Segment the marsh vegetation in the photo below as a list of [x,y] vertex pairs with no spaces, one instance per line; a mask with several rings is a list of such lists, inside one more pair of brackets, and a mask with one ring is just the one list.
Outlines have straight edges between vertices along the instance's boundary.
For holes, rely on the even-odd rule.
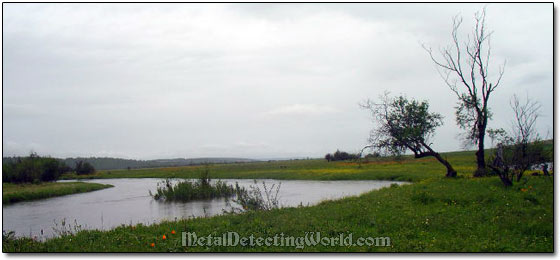
[[210,176],[210,170],[207,164],[202,170],[198,179],[194,181],[190,180],[181,180],[175,183],[169,178],[159,183],[154,195],[149,191],[150,195],[156,200],[161,200],[169,202],[172,201],[176,201],[187,202],[193,200],[197,200],[219,198],[227,198],[241,192],[241,188],[236,184],[235,186],[226,184],[226,183],[218,180],[212,183]]

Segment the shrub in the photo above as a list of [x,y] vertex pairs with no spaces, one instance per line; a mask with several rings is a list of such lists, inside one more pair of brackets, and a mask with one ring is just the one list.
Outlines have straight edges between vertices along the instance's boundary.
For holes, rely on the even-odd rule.
[[77,161],[76,164],[75,170],[76,174],[81,175],[90,174],[95,173],[95,168],[88,162],[80,160],[81,161]]
[[338,150],[333,154],[331,154],[329,153],[325,155],[325,159],[328,161],[334,161],[353,160],[357,159],[360,157],[359,154],[353,154]]
[[378,152],[374,152],[369,154],[368,154],[364,157],[367,159],[373,158],[377,158],[381,156],[382,155]]

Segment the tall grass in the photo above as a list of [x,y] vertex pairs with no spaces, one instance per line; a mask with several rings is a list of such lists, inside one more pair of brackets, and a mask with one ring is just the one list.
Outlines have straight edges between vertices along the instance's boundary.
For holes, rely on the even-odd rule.
[[221,198],[227,198],[234,197],[232,201],[240,206],[240,208],[232,207],[231,211],[225,213],[234,213],[246,211],[263,210],[268,210],[280,208],[279,201],[279,197],[280,183],[277,187],[275,183],[268,188],[264,181],[262,182],[263,190],[259,187],[256,180],[254,180],[254,185],[250,185],[249,189],[240,187],[238,183],[234,185],[229,185],[219,180],[212,184],[209,174],[209,168],[207,165],[200,174],[199,178],[195,181],[187,180],[180,181],[175,184],[169,178],[159,183],[155,194],[149,193],[155,200],[174,201],[188,202],[194,200]]
[[186,180],[173,184],[170,179],[167,179],[158,184],[156,194],[151,194],[155,200],[176,201],[180,201],[185,202],[193,200],[206,199],[225,197],[230,197],[234,195],[236,187],[229,185],[221,181],[217,181],[213,184],[203,182],[199,180],[195,181]]
[[[249,190],[243,188],[239,188],[236,183],[236,196],[233,201],[241,206],[237,211],[269,210],[276,209],[280,207],[279,198],[279,191],[281,186],[281,182],[277,187],[276,184],[272,184],[269,188],[264,181],[262,182],[263,190],[262,192],[256,180],[254,180],[254,185],[250,185]],[[232,213],[236,212],[236,208],[232,209]]]
[[201,172],[199,177],[196,181],[186,180],[180,181],[174,185],[170,179],[167,179],[159,183],[155,194],[150,194],[155,200],[176,201],[180,201],[185,202],[194,200],[230,197],[240,192],[241,188],[237,185],[228,185],[224,182],[218,181],[212,184],[211,183],[209,167],[207,165]]

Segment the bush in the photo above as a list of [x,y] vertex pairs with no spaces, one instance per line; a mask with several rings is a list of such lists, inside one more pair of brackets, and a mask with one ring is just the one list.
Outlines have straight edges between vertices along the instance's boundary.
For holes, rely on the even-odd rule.
[[338,150],[333,154],[331,154],[329,153],[325,155],[325,159],[328,161],[335,161],[354,160],[360,158],[359,154],[353,154]]
[[374,152],[372,153],[368,154],[364,157],[367,159],[374,158],[378,158],[382,155],[378,152]]
[[83,175],[95,173],[95,168],[88,162],[80,160],[81,161],[76,162],[75,172],[79,175]]

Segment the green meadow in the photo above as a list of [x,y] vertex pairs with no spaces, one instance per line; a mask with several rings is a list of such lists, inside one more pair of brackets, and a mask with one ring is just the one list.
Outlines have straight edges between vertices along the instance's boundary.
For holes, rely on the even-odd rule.
[[[324,201],[314,206],[285,208],[268,211],[258,211],[164,222],[148,226],[142,225],[126,225],[107,231],[87,230],[71,235],[50,239],[42,242],[27,238],[13,238],[5,236],[3,242],[3,252],[264,252],[504,252],[554,252],[554,230],[553,177],[525,175],[524,180],[507,189],[497,177],[472,178],[472,173],[476,167],[474,151],[443,153],[460,175],[456,178],[445,178],[445,167],[433,159],[393,158],[380,158],[363,163],[349,162],[327,162],[323,160],[301,160],[227,164],[210,166],[211,178],[326,180],[395,180],[412,182],[368,192],[359,196],[330,201]],[[216,245],[191,247],[184,247],[181,243],[181,232],[196,232],[198,237],[219,236],[233,230],[243,237],[272,237],[279,234],[296,237],[305,236],[307,232],[321,232],[322,236],[336,237],[351,234],[355,239],[359,237],[390,237],[390,246],[348,246],[319,244],[302,248],[265,246],[242,246],[228,247]],[[168,168],[101,171],[86,178],[197,178],[202,166]],[[68,180],[79,176],[65,175]]]
[[[323,180],[393,180],[414,182],[440,176],[445,168],[432,158],[415,159],[410,156],[404,156],[400,158],[390,157],[382,157],[359,163],[354,161],[336,162],[328,162],[322,159],[306,160],[272,161],[246,163],[218,164],[211,166],[211,178],[216,179],[260,179]],[[65,174],[60,178],[62,179],[136,178],[198,178],[201,170],[207,166],[198,166],[136,169],[130,170],[103,170],[90,175]],[[465,176],[470,176],[475,167],[472,157],[474,152],[454,152],[443,155],[455,163],[454,167]]]

